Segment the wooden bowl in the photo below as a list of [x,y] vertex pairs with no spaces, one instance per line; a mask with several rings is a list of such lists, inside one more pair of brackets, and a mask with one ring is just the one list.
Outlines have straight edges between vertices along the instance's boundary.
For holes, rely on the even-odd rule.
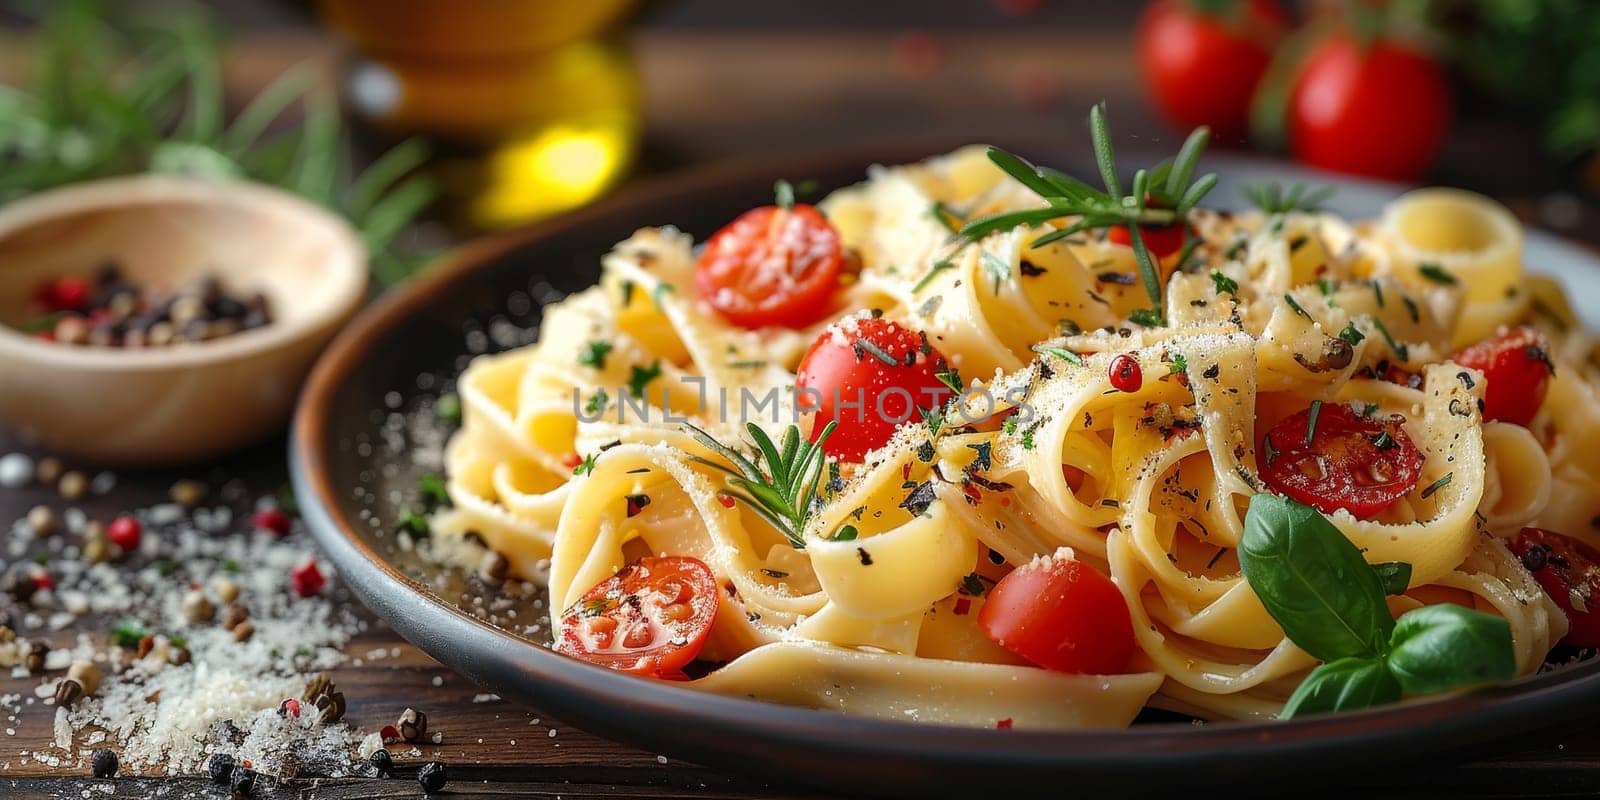
[[[158,465],[200,460],[264,438],[285,423],[311,361],[364,298],[367,270],[364,246],[350,226],[332,213],[288,193],[261,185],[150,175],[92,182],[46,192],[0,207],[0,373],[0,421],[65,455],[109,465]],[[216,275],[232,293],[261,291],[268,297],[274,320],[266,326],[205,342],[154,348],[70,346],[41,340],[14,329],[38,284],[68,274],[88,276],[107,260],[115,260],[132,282],[177,287],[206,274]]]

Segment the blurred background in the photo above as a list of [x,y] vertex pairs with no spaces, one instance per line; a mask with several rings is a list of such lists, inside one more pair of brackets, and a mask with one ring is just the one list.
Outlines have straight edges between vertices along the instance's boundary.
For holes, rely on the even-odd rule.
[[445,242],[558,214],[655,175],[703,163],[890,140],[944,145],[963,140],[1084,142],[1088,105],[1105,98],[1125,146],[1168,149],[1194,124],[1212,125],[1218,146],[1391,181],[1452,183],[1497,195],[1532,223],[1600,244],[1600,160],[1600,4],[1587,0],[1160,0],[1151,3],[1084,0],[817,1],[755,4],[730,0],[214,0],[204,3],[9,0],[0,30],[0,102],[0,202],[95,176],[147,170],[245,176],[289,187],[352,216],[374,250],[381,282],[400,280]]

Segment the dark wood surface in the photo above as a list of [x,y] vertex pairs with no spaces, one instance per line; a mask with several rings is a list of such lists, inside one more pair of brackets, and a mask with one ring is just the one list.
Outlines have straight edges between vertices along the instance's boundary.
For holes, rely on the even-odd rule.
[[[1166,137],[1140,98],[1128,42],[1116,34],[1006,31],[939,37],[940,62],[931,76],[906,69],[896,55],[896,32],[765,34],[757,36],[674,30],[643,33],[636,42],[645,85],[646,171],[658,172],[718,158],[751,157],[782,150],[935,133],[995,138],[1078,128],[1088,103],[1108,97],[1121,131],[1147,138]],[[605,741],[505,701],[473,702],[481,690],[437,664],[375,620],[347,649],[353,656],[395,647],[399,655],[336,669],[332,676],[349,698],[348,720],[369,731],[389,723],[406,704],[429,710],[431,728],[447,734],[442,746],[424,748],[425,757],[450,764],[450,797],[809,797],[806,791],[767,786],[759,778],[709,770]],[[1342,773],[1366,794],[1395,788],[1412,796],[1591,796],[1600,790],[1600,733],[1591,726],[1512,742],[1467,766],[1421,765],[1403,775],[1369,775],[1352,763]],[[1537,159],[1530,134],[1513,124],[1481,122],[1463,128],[1440,167],[1440,179],[1496,193],[1534,224],[1560,222],[1563,233],[1600,244],[1600,209],[1568,193],[1575,182]],[[116,780],[108,794],[79,767],[55,770],[13,755],[50,741],[52,716],[38,704],[22,710],[13,735],[0,737],[0,797],[92,797],[221,796],[198,778]],[[152,473],[122,472],[116,490],[84,504],[96,518],[161,501],[175,478],[242,479],[258,494],[276,490],[285,480],[282,442],[272,442],[210,465]],[[316,36],[288,34],[244,43],[229,82],[247,87],[304,57],[333,64],[330,45]],[[403,763],[399,780],[298,781],[259,793],[271,797],[372,798],[419,796],[414,763]],[[38,502],[62,503],[41,489],[0,490],[0,530]],[[0,675],[0,693],[32,691],[37,682]],[[24,447],[0,430],[0,454]],[[54,635],[63,644],[78,634],[70,628]]]

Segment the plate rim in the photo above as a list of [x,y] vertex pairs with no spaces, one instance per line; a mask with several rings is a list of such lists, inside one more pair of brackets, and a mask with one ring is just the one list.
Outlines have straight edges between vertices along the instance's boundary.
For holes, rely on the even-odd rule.
[[[1333,767],[1357,755],[1374,764],[1489,745],[1528,731],[1547,729],[1584,715],[1585,701],[1600,700],[1600,659],[1456,695],[1290,721],[1232,721],[1201,724],[1159,723],[1112,730],[995,730],[871,718],[716,695],[623,674],[571,659],[469,615],[408,577],[363,541],[352,522],[341,515],[327,453],[332,398],[365,353],[436,297],[514,251],[556,238],[571,229],[660,207],[674,196],[747,183],[772,174],[807,174],[913,160],[949,150],[901,142],[884,147],[858,146],[799,155],[722,162],[649,179],[634,189],[554,220],[464,244],[448,252],[424,274],[382,296],[342,330],[316,363],[300,395],[289,441],[289,472],[305,523],[357,598],[413,644],[473,680],[607,738],[713,766],[781,775],[801,783],[832,785],[847,777],[854,790],[905,791],[908,772],[952,780],[914,785],[956,791],[981,774],[986,783],[1068,770],[1090,777],[1146,772],[1154,778],[1180,770],[1191,779],[1196,761],[1207,760],[1226,771],[1226,757],[1247,757],[1251,776]],[[720,740],[715,751],[688,744],[710,738]],[[824,759],[838,767],[828,775],[814,770]],[[1343,757],[1321,762],[1330,751]]]

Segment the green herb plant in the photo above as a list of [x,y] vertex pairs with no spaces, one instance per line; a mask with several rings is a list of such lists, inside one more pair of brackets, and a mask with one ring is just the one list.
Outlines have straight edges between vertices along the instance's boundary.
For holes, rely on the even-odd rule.
[[1502,618],[1451,604],[1423,606],[1393,619],[1384,598],[1404,591],[1411,575],[1410,565],[1398,562],[1370,565],[1334,525],[1313,508],[1282,497],[1262,493],[1252,498],[1238,552],[1243,576],[1288,638],[1304,651],[1323,662],[1307,676],[1285,705],[1282,717],[1371,707],[1394,702],[1405,696],[1423,695],[1511,679],[1516,670],[1509,623]]
[[720,442],[701,428],[686,424],[686,428],[697,441],[724,459],[726,463],[693,456],[693,460],[727,473],[729,487],[722,493],[743,503],[785,535],[792,546],[798,550],[805,548],[803,533],[827,462],[822,445],[837,425],[830,421],[814,442],[803,441],[797,426],[790,425],[777,443],[757,425],[747,422],[747,430],[757,449],[755,460]]
[[991,233],[1068,217],[1075,218],[1070,224],[1034,239],[1032,247],[1041,247],[1086,231],[1124,225],[1129,229],[1132,247],[1149,300],[1159,309],[1162,289],[1157,263],[1145,242],[1139,226],[1162,227],[1186,224],[1187,216],[1218,181],[1213,172],[1194,178],[1198,162],[1209,138],[1208,128],[1197,128],[1189,135],[1174,158],[1135,172],[1127,193],[1123,191],[1103,102],[1092,107],[1088,123],[1103,190],[1056,170],[1035,165],[1000,148],[990,147],[987,156],[1000,168],[1046,201],[1045,208],[1010,211],[977,218],[963,224],[958,236],[969,244]]
[[[332,92],[317,87],[310,68],[292,68],[262,90],[228,124],[222,86],[222,36],[197,7],[168,3],[141,17],[135,7],[89,0],[65,0],[49,7],[42,24],[35,78],[27,90],[0,86],[0,203],[55,187],[106,177],[146,172],[181,174],[216,179],[245,179],[280,187],[346,216],[361,233],[380,281],[391,284],[411,274],[425,259],[425,254],[399,252],[394,244],[407,225],[431,202],[437,190],[429,178],[411,174],[428,156],[423,143],[409,141],[380,156],[359,175],[353,174],[337,103]],[[302,117],[286,113],[297,103],[305,110]]]

